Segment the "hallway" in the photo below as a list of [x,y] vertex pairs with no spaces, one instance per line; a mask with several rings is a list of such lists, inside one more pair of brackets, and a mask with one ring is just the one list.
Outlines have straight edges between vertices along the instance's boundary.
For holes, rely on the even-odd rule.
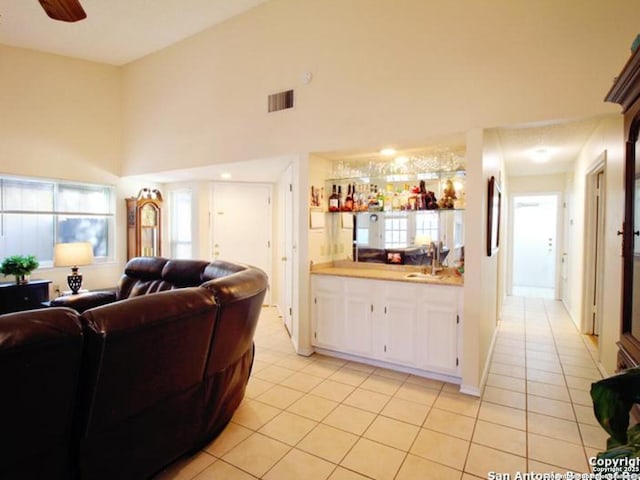
[[457,386],[375,367],[317,355],[307,358],[294,355],[280,318],[272,308],[264,308],[256,336],[257,356],[245,399],[224,432],[197,455],[178,461],[155,479],[246,480],[258,478],[284,480],[321,480],[396,479],[471,480],[487,477],[488,472],[589,472],[587,461],[606,445],[606,435],[593,416],[589,391],[591,382],[601,377],[592,356],[596,353],[577,331],[560,302],[536,298],[507,297],[485,390],[481,399],[457,393]]

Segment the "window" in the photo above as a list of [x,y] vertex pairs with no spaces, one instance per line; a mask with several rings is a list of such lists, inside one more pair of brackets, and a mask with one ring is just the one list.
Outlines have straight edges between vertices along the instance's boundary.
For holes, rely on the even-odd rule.
[[409,228],[407,214],[405,213],[394,213],[385,213],[384,226],[385,228],[384,233],[385,243],[384,241],[385,248],[394,248],[405,247],[409,245],[408,230]]
[[436,241],[440,238],[439,231],[439,223],[440,223],[438,211],[421,211],[416,213],[415,219],[416,223],[415,231],[417,236],[425,237],[431,239],[431,241]]
[[36,256],[43,267],[53,266],[53,247],[55,243],[87,241],[93,245],[94,261],[108,260],[113,259],[114,217],[113,186],[82,184],[11,177],[0,177],[0,257],[18,254],[32,254]]
[[170,193],[170,217],[171,233],[170,237],[171,251],[172,258],[192,258],[193,254],[192,237],[192,192],[189,190],[177,190]]

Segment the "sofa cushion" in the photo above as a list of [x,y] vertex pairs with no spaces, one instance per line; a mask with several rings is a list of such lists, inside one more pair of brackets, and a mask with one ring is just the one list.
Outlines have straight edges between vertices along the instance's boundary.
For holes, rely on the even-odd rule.
[[161,257],[136,257],[127,262],[125,266],[124,274],[130,277],[133,277],[142,280],[147,280],[160,279],[164,267],[169,260]]
[[119,282],[116,291],[116,296],[117,300],[122,300],[130,297],[143,295],[171,289],[172,285],[166,284],[161,280],[162,276],[162,270],[168,259],[160,257],[136,257],[126,263],[124,273]]
[[10,314],[0,316],[0,377],[2,381],[2,392],[0,396],[0,410],[2,417],[0,444],[0,478],[39,478],[66,479],[70,477],[70,454],[72,423],[78,386],[83,339],[81,324],[76,311],[64,308],[51,308]]
[[182,259],[180,260],[169,260],[164,266],[161,274],[162,280],[171,284],[176,288],[199,286],[202,282],[201,278],[203,273],[209,262],[198,260],[190,260]]
[[221,260],[215,260],[207,265],[202,274],[201,281],[204,282],[218,278],[227,276],[246,269],[249,267],[243,264],[233,263]]

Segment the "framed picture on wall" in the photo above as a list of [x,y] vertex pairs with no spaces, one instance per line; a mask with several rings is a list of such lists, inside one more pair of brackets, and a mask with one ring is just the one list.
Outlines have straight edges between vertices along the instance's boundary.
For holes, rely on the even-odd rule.
[[498,250],[499,246],[501,201],[501,191],[495,177],[492,175],[488,182],[488,201],[487,224],[487,256],[493,256]]

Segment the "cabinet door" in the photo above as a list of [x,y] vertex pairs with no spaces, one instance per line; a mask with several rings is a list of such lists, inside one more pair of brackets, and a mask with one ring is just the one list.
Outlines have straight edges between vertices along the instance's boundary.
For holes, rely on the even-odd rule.
[[383,299],[384,305],[378,312],[379,323],[382,329],[382,334],[379,338],[378,348],[382,348],[381,356],[387,361],[409,366],[416,366],[416,330],[417,308],[415,296],[415,286],[396,282],[385,282],[384,295]]
[[313,333],[312,344],[316,346],[332,349],[343,348],[345,335],[344,330],[344,314],[345,310],[344,305],[344,279],[337,277],[314,276],[312,284],[313,305],[312,312],[312,319]]
[[373,312],[375,297],[375,283],[369,280],[351,279],[346,279],[345,320],[345,349],[351,353],[366,356],[371,356],[373,352]]
[[454,288],[440,287],[423,287],[418,296],[419,302],[418,321],[419,327],[417,333],[417,337],[419,344],[419,366],[424,369],[449,374],[456,374],[458,369],[458,293]]

